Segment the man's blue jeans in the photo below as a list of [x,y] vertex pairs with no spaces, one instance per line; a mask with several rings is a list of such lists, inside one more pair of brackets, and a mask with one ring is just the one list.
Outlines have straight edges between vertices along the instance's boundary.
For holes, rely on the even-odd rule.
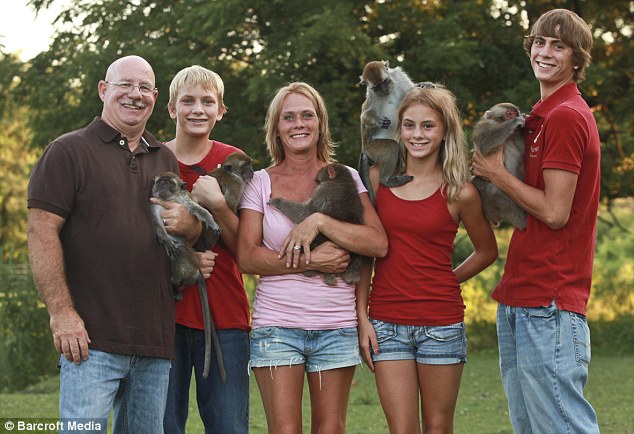
[[557,309],[554,301],[550,306],[533,308],[513,307],[499,304],[497,315],[497,329],[502,381],[508,400],[510,418],[515,434],[598,434],[599,430],[595,411],[583,395],[583,389],[587,383],[590,358],[590,336],[586,318],[581,315]]
[[87,360],[78,365],[68,361],[62,356],[60,362],[60,419],[88,419],[102,423],[101,430],[91,431],[95,433],[106,433],[109,412],[113,408],[113,433],[148,434],[163,434],[163,418],[168,389],[170,359],[123,355],[103,352],[91,349]]
[[249,429],[249,380],[248,373],[249,351],[249,333],[243,330],[235,329],[217,330],[227,374],[227,383],[222,382],[213,350],[209,375],[206,380],[202,377],[204,362],[204,331],[177,325],[175,339],[175,357],[170,372],[168,399],[164,422],[165,434],[184,434],[188,415],[189,393],[193,366],[196,383],[196,394],[199,413],[205,427],[205,433],[240,434],[247,434]]

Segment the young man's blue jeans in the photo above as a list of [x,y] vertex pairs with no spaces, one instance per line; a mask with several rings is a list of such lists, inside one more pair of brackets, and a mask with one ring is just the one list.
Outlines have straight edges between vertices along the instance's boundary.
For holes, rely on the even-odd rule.
[[513,307],[499,304],[497,316],[497,328],[502,380],[508,400],[510,418],[515,434],[598,434],[599,430],[595,412],[583,395],[583,389],[587,383],[590,358],[590,335],[585,316],[567,311],[558,310],[554,302],[550,306],[533,308]]
[[227,383],[222,383],[213,349],[209,374],[206,380],[202,378],[204,363],[204,331],[177,325],[175,339],[175,356],[170,373],[169,391],[164,423],[165,434],[184,434],[188,414],[189,392],[193,366],[196,383],[196,393],[199,413],[205,427],[205,434],[221,433],[226,434],[247,434],[249,429],[249,381],[248,372],[249,350],[249,335],[247,331],[237,329],[217,330],[227,374]]
[[[87,360],[78,365],[68,361],[62,356],[60,362],[60,419],[67,421],[79,420],[84,422],[88,419],[95,422],[95,426],[100,425],[100,430],[81,432],[106,433],[109,412],[113,408],[113,433],[156,434],[163,433],[163,418],[167,394],[170,360],[158,358],[124,355],[103,352],[91,349]],[[61,434],[73,431],[61,430]]]

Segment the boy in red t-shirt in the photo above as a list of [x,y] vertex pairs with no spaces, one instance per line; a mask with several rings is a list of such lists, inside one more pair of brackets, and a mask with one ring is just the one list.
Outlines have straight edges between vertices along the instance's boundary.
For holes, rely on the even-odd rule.
[[[198,408],[207,432],[220,432],[224,434],[248,433],[249,384],[248,373],[250,317],[248,302],[239,270],[234,256],[238,218],[228,207],[216,179],[206,174],[221,164],[228,155],[240,149],[209,138],[210,132],[227,111],[223,102],[224,84],[218,74],[200,66],[194,65],[177,72],[170,86],[169,114],[176,123],[176,137],[165,144],[177,156],[181,178],[187,183],[195,198],[210,211],[221,228],[221,239],[212,250],[197,254],[206,282],[210,306],[219,338],[228,378],[226,383],[222,382],[213,356],[208,379],[202,377],[204,358],[204,339],[202,311],[196,285],[182,288],[183,299],[176,303],[175,359],[172,365],[164,425],[165,433],[185,433],[192,368],[195,372]],[[169,215],[166,219],[166,228],[179,223],[176,219],[170,221]]]

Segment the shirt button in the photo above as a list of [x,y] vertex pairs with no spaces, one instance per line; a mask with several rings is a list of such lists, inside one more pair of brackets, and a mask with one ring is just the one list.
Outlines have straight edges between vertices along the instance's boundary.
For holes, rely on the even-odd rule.
[[119,145],[121,146],[125,146],[126,143],[125,140],[124,141],[123,139],[119,141]]

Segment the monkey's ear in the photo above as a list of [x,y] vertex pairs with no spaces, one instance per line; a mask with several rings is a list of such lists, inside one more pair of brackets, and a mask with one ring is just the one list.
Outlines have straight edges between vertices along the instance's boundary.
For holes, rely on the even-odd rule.
[[233,173],[233,165],[231,164],[225,164],[223,167],[224,172]]
[[485,112],[483,117],[487,119],[490,119],[494,116],[493,115],[490,110],[488,110]]
[[360,81],[359,82],[360,85],[367,85],[366,81],[363,78],[363,76],[359,76]]
[[182,181],[180,185],[181,190],[186,190],[187,186],[187,182],[183,181]]
[[390,68],[389,67],[389,60],[383,60],[383,63],[386,69]]

